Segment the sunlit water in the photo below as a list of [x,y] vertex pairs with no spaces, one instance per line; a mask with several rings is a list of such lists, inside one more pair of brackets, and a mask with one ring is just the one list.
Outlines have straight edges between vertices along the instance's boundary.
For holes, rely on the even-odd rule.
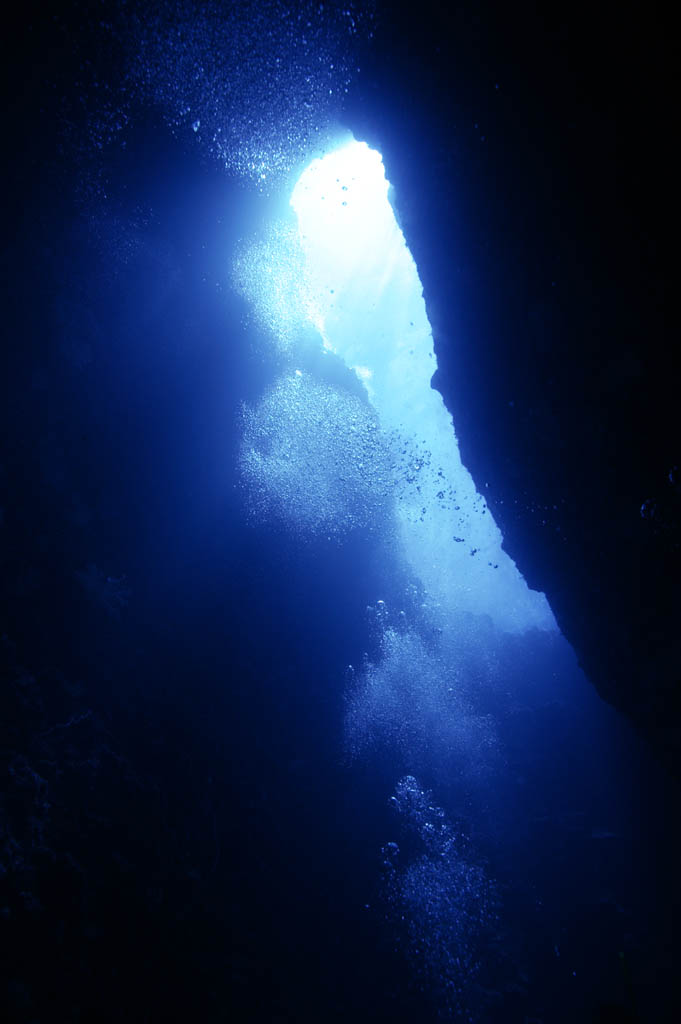
[[[496,722],[484,704],[498,684],[494,648],[507,636],[538,629],[554,635],[557,626],[544,595],[530,590],[502,546],[502,538],[486,503],[460,459],[452,418],[430,381],[436,368],[433,340],[417,269],[394,215],[380,153],[346,135],[331,152],[311,162],[294,185],[288,213],[238,253],[233,278],[271,338],[273,358],[284,362],[281,375],[255,407],[244,407],[241,470],[246,504],[254,520],[282,525],[303,542],[318,535],[339,541],[354,531],[372,532],[382,547],[386,586],[401,572],[407,580],[398,607],[388,607],[380,593],[367,613],[376,646],[361,666],[347,666],[344,753],[350,762],[387,756],[395,767],[392,806],[416,845],[406,857],[394,841],[383,847],[383,893],[396,922],[407,922],[407,955],[446,1012],[464,1012],[484,941],[497,927],[498,893],[467,836],[453,825],[439,799],[421,780],[435,781],[450,798],[454,782],[478,792],[502,769]],[[486,624],[480,634],[473,625],[482,615]],[[340,364],[346,366],[345,378],[330,369]]]

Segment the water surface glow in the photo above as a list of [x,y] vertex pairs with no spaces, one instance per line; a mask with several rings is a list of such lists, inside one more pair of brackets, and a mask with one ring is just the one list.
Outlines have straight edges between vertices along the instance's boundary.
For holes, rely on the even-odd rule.
[[352,138],[333,151],[311,162],[297,181],[290,200],[297,217],[308,293],[308,319],[319,332],[324,348],[340,356],[361,380],[385,436],[410,461],[396,490],[400,539],[407,561],[434,600],[447,612],[466,611],[489,614],[501,629],[516,632],[531,628],[557,628],[545,596],[529,589],[513,562],[501,549],[502,538],[483,496],[477,492],[471,476],[461,462],[452,419],[439,393],[429,385],[436,367],[433,339],[417,269],[388,198],[389,187],[380,153]]

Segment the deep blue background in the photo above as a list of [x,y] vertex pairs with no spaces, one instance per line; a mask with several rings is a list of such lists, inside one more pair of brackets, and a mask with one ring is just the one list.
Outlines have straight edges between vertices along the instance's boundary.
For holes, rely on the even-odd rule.
[[[402,960],[403,939],[379,896],[380,846],[401,834],[387,799],[402,768],[390,754],[350,768],[342,763],[343,669],[373,647],[364,612],[368,604],[393,598],[375,539],[352,535],[341,545],[301,541],[279,529],[246,525],[235,471],[240,401],[257,399],[276,374],[228,281],[232,247],[267,203],[199,158],[186,140],[171,140],[149,110],[107,167],[110,217],[93,224],[68,188],[78,180],[78,162],[60,154],[53,98],[42,93],[44,76],[61,62],[46,22],[29,38],[18,34],[8,75],[11,96],[6,132],[15,149],[6,169],[5,287],[0,469],[4,775],[2,913],[7,1020],[104,1020],[433,1021],[438,1011]],[[567,1022],[607,1018],[604,1003],[632,1010],[632,990],[642,1021],[674,1020],[678,839],[675,789],[625,723],[598,702],[564,647],[547,637],[498,641],[504,685],[483,694],[480,705],[497,720],[504,768],[477,788],[452,778],[446,805],[501,888],[501,923],[470,996],[474,1020]],[[75,337],[89,344],[93,359],[80,368],[64,352],[64,341]],[[546,40],[527,37],[527,23],[517,31],[527,55]],[[78,575],[90,564],[101,589],[87,589]],[[125,575],[120,610],[113,582]],[[475,243],[462,219],[462,246]],[[139,209],[154,213],[137,229]],[[592,838],[602,828],[616,837]]]

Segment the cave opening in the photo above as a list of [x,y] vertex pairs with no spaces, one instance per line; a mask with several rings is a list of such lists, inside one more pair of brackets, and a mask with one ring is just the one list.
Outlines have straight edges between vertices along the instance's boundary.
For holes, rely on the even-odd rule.
[[502,547],[502,538],[487,503],[461,461],[452,418],[439,393],[430,386],[436,366],[433,337],[418,272],[389,200],[389,185],[380,153],[350,136],[333,149],[311,162],[299,177],[289,202],[296,215],[303,259],[307,317],[318,332],[324,349],[339,356],[358,377],[376,414],[395,474],[395,512],[400,542],[408,564],[446,614],[465,612],[489,615],[499,628],[513,632],[557,628],[545,595],[531,591]]

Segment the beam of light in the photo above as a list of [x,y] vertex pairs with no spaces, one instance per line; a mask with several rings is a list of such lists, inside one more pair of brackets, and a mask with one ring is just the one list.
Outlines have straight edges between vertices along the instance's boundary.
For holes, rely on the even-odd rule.
[[501,549],[502,538],[488,507],[461,461],[452,420],[439,393],[429,385],[436,366],[432,335],[417,269],[392,210],[381,154],[353,139],[308,165],[296,183],[290,201],[297,218],[310,292],[316,297],[310,319],[320,332],[324,346],[338,354],[362,381],[383,430],[406,457],[398,493],[397,513],[404,554],[432,597],[445,611],[487,613],[502,629],[557,628],[544,594],[530,590],[513,562]]

